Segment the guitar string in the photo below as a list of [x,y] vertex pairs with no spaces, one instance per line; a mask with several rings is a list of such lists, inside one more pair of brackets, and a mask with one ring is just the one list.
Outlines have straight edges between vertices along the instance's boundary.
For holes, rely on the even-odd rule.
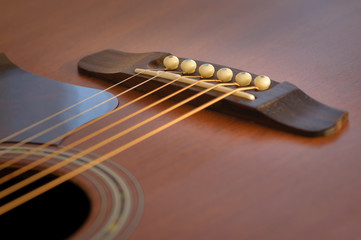
[[[158,76],[159,75],[156,75],[120,93],[110,98],[79,113],[65,120],[46,129],[19,142],[0,152],[0,156],[9,152],[16,148],[21,146],[35,139],[40,136],[41,136],[74,119],[98,107],[134,89],[152,80]],[[9,166],[15,162],[11,160],[6,162],[5,162],[0,165],[0,170],[1,170]]]
[[[49,116],[22,129],[4,138],[0,139],[0,144],[1,144],[35,127],[59,115],[91,99],[123,83],[140,74],[141,73],[138,73],[121,81],[103,90],[84,99],[68,107]],[[1,156],[1,151],[0,154]]]
[[[13,172],[6,175],[0,178],[0,184],[10,180],[15,177],[35,167],[48,160],[52,157],[78,145],[86,141],[82,138],[73,143],[70,144],[62,148],[50,155],[33,162],[18,169]],[[219,80],[201,80],[181,89],[175,93],[171,94],[144,108],[131,115],[133,116],[128,116],[113,123],[104,128],[103,128],[87,136],[89,137],[94,137],[111,128],[148,109],[162,102],[183,91],[201,82],[206,82],[217,81]],[[100,117],[78,128],[77,131],[83,129],[91,124],[96,122],[124,108],[152,94],[181,79],[185,77],[200,77],[198,76],[182,76],[167,83],[135,99]],[[67,133],[56,138],[47,143],[45,143],[37,147],[32,149],[26,153],[19,156],[13,159],[12,158],[12,162],[17,162],[21,160],[35,152],[40,151],[58,140],[70,135],[76,132],[74,131]]]
[[[14,192],[35,181],[42,177],[47,175],[74,161],[78,158],[96,150],[97,149],[115,140],[155,119],[182,105],[215,88],[220,85],[225,86],[238,85],[235,83],[225,83],[223,84],[219,84],[207,89],[192,96],[184,100],[161,112],[121,132],[99,143],[94,145],[71,157],[55,165],[41,171],[27,178],[22,181],[15,184],[5,189],[0,192],[0,199]],[[139,113],[136,112],[118,121],[119,123],[124,121]],[[49,159],[57,154],[57,152],[62,151],[61,149],[43,158]],[[83,138],[84,140],[83,142],[93,137],[93,134]],[[170,98],[171,97],[179,93],[178,92],[171,94]],[[66,146],[63,151],[71,148]],[[210,80],[213,81],[219,81],[217,80]],[[158,101],[155,105],[161,101]],[[100,130],[96,131],[100,133]],[[211,81],[209,80],[203,80],[206,81]],[[74,147],[73,145],[70,147]]]
[[[232,94],[237,91],[246,90],[250,88],[237,88],[214,99],[205,103],[198,107],[165,124],[131,141],[96,159],[72,171],[67,173],[36,189],[0,207],[0,215],[1,215],[22,204],[51,189],[72,178],[78,175],[96,165],[108,159],[141,142],[173,125],[186,118],[200,111]],[[199,96],[207,92],[212,89],[207,89],[203,91],[202,90],[202,94],[195,94]],[[196,98],[192,96],[191,98]]]

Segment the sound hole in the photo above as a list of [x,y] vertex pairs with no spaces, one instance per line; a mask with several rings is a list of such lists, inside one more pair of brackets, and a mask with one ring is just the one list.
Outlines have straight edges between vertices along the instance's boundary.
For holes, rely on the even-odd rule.
[[[90,200],[84,191],[78,186],[72,182],[68,181],[49,191],[10,211],[0,216],[0,224],[1,228],[0,235],[2,239],[63,239],[70,236],[84,223],[88,216],[90,211]],[[27,187],[0,200],[0,204],[2,205],[56,178],[56,175],[50,175],[40,180],[35,182]],[[0,186],[0,191],[19,181],[38,172],[33,170],[24,175]],[[15,170],[13,167],[0,172],[0,177]]]

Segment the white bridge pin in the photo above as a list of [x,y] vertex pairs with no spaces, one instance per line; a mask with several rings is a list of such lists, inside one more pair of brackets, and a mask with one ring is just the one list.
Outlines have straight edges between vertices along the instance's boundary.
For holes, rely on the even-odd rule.
[[222,68],[217,71],[217,78],[222,82],[228,82],[232,80],[233,74],[232,70],[228,68]]
[[270,87],[271,81],[269,77],[264,75],[261,75],[257,76],[254,80],[254,84],[258,89],[259,90],[266,90]]
[[241,72],[236,75],[235,80],[240,86],[246,86],[250,85],[250,84],[252,80],[252,75],[247,72]]
[[164,67],[165,65],[166,70],[173,70],[177,69],[179,64],[179,60],[176,56],[172,55],[165,57],[163,61]]
[[199,70],[198,70],[202,78],[209,78],[213,76],[215,71],[215,67],[214,69],[213,65],[209,64],[202,64],[199,68]]
[[195,72],[197,65],[195,61],[191,59],[187,59],[183,61],[182,60],[181,67],[181,68],[184,74],[191,74]]

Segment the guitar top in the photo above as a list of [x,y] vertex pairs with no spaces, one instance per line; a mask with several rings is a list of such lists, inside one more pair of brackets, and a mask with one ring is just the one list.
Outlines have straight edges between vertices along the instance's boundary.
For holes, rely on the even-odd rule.
[[[0,53],[0,71],[0,209],[1,239],[255,239],[361,239],[361,175],[361,125],[360,92],[361,60],[360,1],[313,0],[295,1],[237,0],[151,1],[114,1],[87,0],[71,1],[3,1],[0,10]],[[81,114],[108,99],[112,99],[91,111]],[[54,131],[44,132],[58,124]]]

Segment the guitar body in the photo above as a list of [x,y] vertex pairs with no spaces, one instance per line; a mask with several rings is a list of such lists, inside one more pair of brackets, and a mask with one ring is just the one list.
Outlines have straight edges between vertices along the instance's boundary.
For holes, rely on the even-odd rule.
[[[65,234],[60,234],[68,221],[43,220],[57,226],[56,231],[46,232],[47,225],[31,225],[32,218],[36,219],[37,211],[31,200],[27,204],[34,210],[17,230],[32,229],[35,236],[40,232],[45,232],[42,236],[48,239],[64,238],[83,239],[292,239],[361,239],[361,192],[360,162],[361,114],[359,105],[360,79],[360,3],[352,0],[338,1],[189,1],[170,3],[163,1],[108,1],[82,1],[57,3],[41,0],[2,3],[0,12],[0,52],[4,52],[18,66],[34,75],[100,91],[115,83],[79,74],[77,67],[79,60],[86,56],[104,49],[114,49],[138,53],[156,51],[169,52],[176,55],[266,75],[280,82],[290,82],[318,101],[349,113],[349,120],[334,133],[323,137],[305,137],[210,110],[204,110],[129,148],[66,182],[67,195],[60,189],[56,198],[69,200],[68,219],[81,215],[76,226]],[[108,153],[194,109],[193,105],[184,105],[164,116],[86,155],[79,161],[57,171],[50,178],[62,176],[73,169]],[[157,96],[149,96],[47,147],[43,154],[48,155],[77,141],[158,100]],[[174,105],[175,101],[166,101],[134,118],[67,151],[62,156],[37,167],[34,171],[40,171],[108,139],[115,134]],[[53,219],[61,218],[59,202],[46,202],[47,210]],[[117,98],[120,106],[142,95],[142,91],[131,91]],[[11,158],[40,145],[32,142],[6,155]],[[107,91],[114,96],[128,88],[118,86]],[[16,167],[30,163],[40,156],[22,160]],[[12,230],[2,235],[1,239],[11,239]],[[1,149],[15,143],[1,143]],[[77,192],[74,198],[70,191]],[[15,214],[14,224],[18,223]]]

